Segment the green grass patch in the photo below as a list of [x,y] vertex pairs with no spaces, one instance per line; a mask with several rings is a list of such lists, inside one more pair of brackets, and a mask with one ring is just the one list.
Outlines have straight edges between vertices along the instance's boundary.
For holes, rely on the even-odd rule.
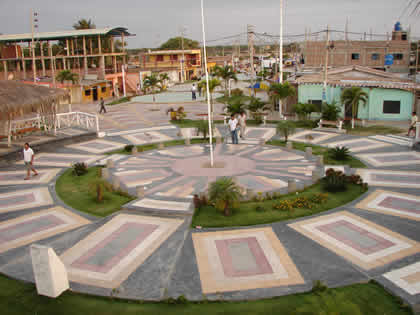
[[383,134],[398,134],[406,132],[407,131],[400,128],[390,126],[376,125],[371,125],[373,126],[366,127],[362,127],[358,126],[353,129],[349,126],[345,126],[345,130],[346,129],[348,134],[355,135],[365,136]]
[[224,216],[223,213],[212,206],[205,206],[195,211],[191,225],[193,226],[211,227],[223,227],[246,226],[261,224],[265,224],[280,221],[293,219],[305,216],[309,216],[335,208],[344,205],[361,196],[364,192],[361,186],[349,183],[346,191],[333,193],[328,193],[328,199],[325,203],[314,205],[311,209],[303,208],[297,208],[291,211],[274,209],[274,205],[280,201],[293,199],[297,197],[305,197],[309,198],[315,194],[321,193],[325,193],[322,188],[320,183],[317,183],[296,194],[295,193],[284,195],[274,200],[252,201],[241,202],[239,207],[233,210],[231,216]]
[[105,105],[110,105],[110,106],[119,104],[123,103],[128,102],[131,100],[131,97],[122,97],[107,104]]
[[[77,315],[81,314],[88,315],[109,315],[113,314],[130,315],[138,314],[147,315],[169,315],[222,314],[226,315],[233,314],[253,315],[284,314],[298,314],[315,315],[324,314],[381,315],[385,314],[400,315],[408,315],[412,314],[411,310],[406,306],[402,304],[400,300],[389,293],[381,286],[374,282],[363,284],[357,284],[335,289],[329,289],[320,293],[311,292],[255,301],[235,302],[186,302],[182,304],[170,304],[169,301],[157,303],[137,301],[130,301],[88,296],[67,291],[57,298],[53,299],[43,296],[39,296],[34,285],[10,279],[0,275],[0,306],[3,315],[31,315],[35,314],[50,315]],[[346,312],[350,306],[352,311]]]
[[122,205],[136,198],[114,191],[112,192],[104,191],[104,200],[100,203],[97,202],[94,194],[90,192],[92,183],[99,179],[98,172],[99,167],[90,167],[87,174],[80,176],[76,176],[72,174],[72,169],[66,170],[58,179],[56,183],[56,191],[58,195],[64,203],[77,210],[101,217],[104,217],[112,213],[120,210]]
[[[312,147],[312,153],[315,155],[322,155],[324,158],[324,164],[329,165],[348,165],[353,168],[366,168],[366,166],[363,162],[356,158],[352,156],[345,160],[336,160],[331,157],[328,153],[329,148],[325,148],[320,146],[309,144],[297,142],[292,142],[295,150],[305,151],[307,147]],[[286,142],[282,140],[271,140],[266,143],[270,145],[281,146],[286,146]]]
[[[158,143],[153,143],[155,144],[150,144],[140,145],[136,146],[138,150],[138,152],[142,152],[152,150],[158,149]],[[170,147],[174,146],[185,145],[185,140],[181,139],[179,140],[174,140],[168,141],[163,143],[165,147]],[[202,144],[209,143],[209,138],[205,139],[200,138],[196,139],[190,139],[190,143],[193,144]],[[116,150],[111,152],[105,153],[106,155],[119,154],[124,154],[129,155],[132,153],[128,151],[127,152],[124,148],[122,149]],[[213,143],[215,143],[217,138],[213,138]]]

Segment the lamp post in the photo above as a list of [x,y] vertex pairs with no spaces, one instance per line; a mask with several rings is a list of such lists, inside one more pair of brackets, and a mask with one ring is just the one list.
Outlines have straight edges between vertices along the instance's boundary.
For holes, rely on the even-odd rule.
[[209,79],[207,63],[206,44],[205,30],[204,11],[204,7],[203,0],[201,0],[201,8],[202,26],[203,42],[204,62],[205,66],[206,84],[207,99],[208,109],[208,123],[209,127],[210,149],[210,164],[212,168],[214,164],[213,150],[212,141],[213,134],[212,136],[212,127],[210,111],[211,112],[210,98],[209,83]]
[[[282,64],[283,56],[283,0],[280,0],[280,28],[279,47],[279,83],[282,84],[283,82],[283,62]],[[280,98],[279,103],[279,117],[281,118],[283,117],[282,110],[282,101]]]

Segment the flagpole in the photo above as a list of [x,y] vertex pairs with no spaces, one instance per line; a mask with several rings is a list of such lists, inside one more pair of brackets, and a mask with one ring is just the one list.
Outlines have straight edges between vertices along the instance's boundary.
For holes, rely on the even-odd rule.
[[208,106],[208,122],[209,126],[210,148],[210,158],[211,166],[212,168],[214,163],[213,154],[212,137],[213,137],[212,133],[211,116],[210,114],[211,110],[210,98],[209,83],[209,79],[207,63],[206,44],[205,30],[204,13],[204,9],[203,0],[201,0],[201,9],[202,25],[203,41],[204,63],[205,65],[206,83],[207,102]]

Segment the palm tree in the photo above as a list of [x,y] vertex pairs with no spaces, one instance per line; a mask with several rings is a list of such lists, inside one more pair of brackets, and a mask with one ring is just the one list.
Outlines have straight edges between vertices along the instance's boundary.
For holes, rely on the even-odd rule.
[[214,204],[217,209],[222,210],[225,216],[231,216],[231,208],[235,208],[238,204],[241,197],[240,187],[234,182],[232,178],[227,177],[223,177],[218,179],[214,182],[210,183],[209,188],[209,197],[210,201]]
[[79,20],[78,19],[77,23],[73,24],[73,28],[77,30],[86,29],[95,29],[96,27],[91,20],[92,19],[87,19],[83,18]]
[[[221,82],[217,79],[210,79],[209,82],[210,103],[211,107],[211,116],[213,116],[213,93],[216,87],[220,86],[221,84]],[[207,93],[207,84],[206,80],[200,81],[199,86],[203,89],[201,90],[205,92],[203,93]]]
[[225,95],[227,95],[228,86],[229,82],[231,79],[237,82],[237,78],[233,68],[232,66],[223,66],[225,67],[216,66],[215,68],[214,66],[213,72],[215,76],[220,78],[224,81]]
[[345,106],[345,111],[347,114],[351,105],[352,126],[352,130],[354,127],[354,118],[358,116],[357,115],[359,103],[362,103],[364,107],[365,106],[367,102],[368,98],[368,94],[361,89],[363,88],[357,87],[353,87],[345,89],[344,89],[341,95],[341,101]]
[[244,98],[236,98],[228,100],[227,104],[225,107],[230,115],[233,114],[239,114],[245,111],[245,109],[247,106],[244,101]]
[[158,78],[156,74],[151,74],[150,76],[146,76],[144,79],[144,86],[147,90],[149,88],[151,91],[153,95],[153,102],[155,102],[155,94],[154,96],[155,89],[160,87],[161,80]]
[[62,83],[65,81],[72,81],[73,84],[77,82],[78,80],[78,75],[79,74],[73,73],[69,70],[63,70],[58,73],[56,77],[56,80]]
[[160,73],[159,76],[160,81],[161,79],[162,84],[166,86],[166,82],[170,80],[169,79],[168,73],[164,72],[165,73]]
[[296,91],[294,87],[289,84],[289,82],[284,82],[283,84],[281,83],[272,83],[268,92],[271,102],[270,110],[274,112],[275,106],[275,104],[281,100],[285,99],[290,96],[296,95]]

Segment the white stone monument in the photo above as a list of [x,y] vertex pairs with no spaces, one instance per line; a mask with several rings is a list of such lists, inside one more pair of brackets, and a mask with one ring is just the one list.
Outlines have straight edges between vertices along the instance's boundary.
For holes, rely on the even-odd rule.
[[66,268],[58,256],[57,256],[52,248],[45,246],[34,244],[30,246],[30,252],[35,281],[38,294],[54,298],[58,297],[63,292],[69,289],[69,282]]

